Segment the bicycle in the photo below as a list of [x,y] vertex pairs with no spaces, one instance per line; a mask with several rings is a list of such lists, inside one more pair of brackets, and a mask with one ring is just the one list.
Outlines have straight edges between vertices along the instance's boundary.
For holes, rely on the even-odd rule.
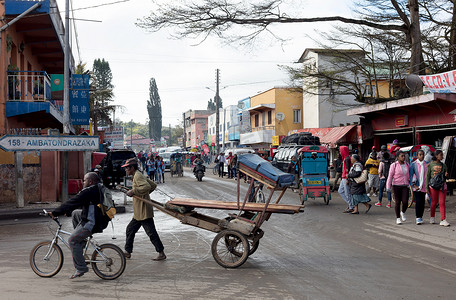
[[[126,259],[121,249],[116,245],[108,243],[100,245],[91,236],[86,239],[87,242],[83,252],[86,264],[91,264],[92,268],[96,275],[105,280],[112,280],[121,276],[125,269],[126,265]],[[61,248],[58,244],[59,239],[70,250],[68,242],[60,234],[71,235],[71,233],[63,230],[58,217],[52,219],[57,223],[58,227],[52,240],[50,241],[43,241],[34,246],[30,254],[30,264],[33,271],[40,277],[52,277],[60,271],[63,265],[64,259],[63,252]],[[89,246],[94,249],[90,259],[88,255]],[[45,209],[40,215],[49,215]]]

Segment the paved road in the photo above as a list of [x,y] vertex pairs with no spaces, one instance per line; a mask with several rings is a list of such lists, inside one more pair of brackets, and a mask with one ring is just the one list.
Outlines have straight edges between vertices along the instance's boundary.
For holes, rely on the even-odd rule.
[[[127,270],[117,281],[101,281],[93,272],[73,281],[67,278],[73,271],[69,250],[64,250],[66,260],[62,271],[51,279],[40,278],[31,271],[27,260],[30,250],[37,242],[48,238],[47,220],[35,219],[18,222],[4,220],[0,224],[0,287],[3,299],[19,299],[68,298],[167,299],[230,299],[234,298],[291,299],[455,299],[456,291],[456,226],[446,228],[435,225],[416,226],[412,223],[413,211],[406,213],[410,221],[400,226],[395,225],[395,217],[392,209],[373,207],[369,214],[349,215],[340,213],[345,206],[337,193],[328,207],[321,200],[309,201],[304,213],[297,215],[274,215],[261,227],[265,232],[257,252],[249,258],[245,264],[237,269],[225,269],[216,264],[210,252],[210,245],[215,234],[185,225],[158,211],[155,217],[157,228],[165,246],[168,259],[163,262],[155,262],[150,259],[156,255],[143,230],[138,233],[132,258],[127,263]],[[159,186],[152,196],[159,201],[166,201],[168,197],[181,196],[205,199],[234,200],[236,181],[226,179],[221,180],[209,174],[199,183],[187,173],[185,178],[170,178],[167,172],[166,183]],[[116,216],[116,244],[123,247],[125,227],[131,217],[131,213]],[[288,190],[283,199],[284,203],[298,203],[298,195]],[[96,237],[99,242],[112,242],[110,229]],[[200,211],[218,217],[225,217],[227,212],[208,210]],[[451,211],[448,220],[456,225],[455,211]],[[65,223],[70,229],[70,220],[66,218]],[[131,211],[131,201],[126,209]]]

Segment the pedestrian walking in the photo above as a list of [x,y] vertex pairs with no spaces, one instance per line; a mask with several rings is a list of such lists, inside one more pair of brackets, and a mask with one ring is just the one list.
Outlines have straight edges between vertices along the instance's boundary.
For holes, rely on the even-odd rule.
[[232,178],[231,161],[233,157],[232,152],[229,152],[228,156],[226,158],[227,164],[228,174],[228,178]]
[[234,154],[232,159],[230,163],[231,167],[231,173],[232,171],[231,177],[236,179],[237,177],[237,164],[238,158],[237,154]]
[[[377,158],[377,152],[373,151],[370,155],[368,160],[366,161],[365,166],[368,170],[368,188],[367,192],[369,197],[373,195],[374,196],[378,196],[377,192],[379,187],[379,174],[378,170],[379,166],[379,161]],[[375,148],[372,149],[375,150]]]
[[148,175],[151,180],[155,180],[155,175],[156,169],[155,160],[153,156],[152,156],[150,157],[149,158],[147,162],[148,174]]
[[360,156],[354,153],[351,157],[351,161],[352,165],[348,174],[347,175],[349,182],[350,188],[350,192],[352,199],[352,204],[354,208],[353,212],[350,214],[359,214],[358,205],[361,203],[365,205],[366,209],[365,213],[368,213],[372,205],[368,203],[372,200],[367,196],[366,191],[365,182],[358,183],[353,179],[360,177],[363,171],[363,167],[360,161]]
[[415,206],[416,224],[419,225],[423,224],[423,217],[425,205],[426,189],[426,177],[428,165],[424,159],[425,155],[424,151],[420,149],[417,152],[417,159],[411,164],[410,171],[410,184],[413,188],[413,194],[415,201]]
[[[153,217],[154,217],[152,206],[140,200],[133,198],[133,217],[126,229],[126,235],[125,250],[124,254],[126,258],[131,258],[131,254],[133,251],[133,246],[135,235],[140,228],[143,227],[151,242],[154,246],[156,251],[160,254],[152,260],[163,260],[167,258],[164,252],[164,247],[156,230]],[[146,200],[150,200],[149,194],[156,188],[156,184],[151,180],[138,171],[138,162],[136,158],[132,158],[127,160],[123,167],[125,168],[127,175],[133,175],[132,184],[132,189],[127,192],[128,197],[137,196]]]
[[[375,206],[381,207],[382,205],[382,201],[383,195],[386,185],[387,179],[389,174],[390,166],[391,166],[390,155],[388,152],[384,152],[380,161],[378,172],[379,172],[379,184],[378,201],[379,202],[375,203]],[[391,208],[391,202],[392,198],[391,191],[388,190],[386,191],[387,195],[388,203],[386,206],[387,208]]]
[[223,179],[224,171],[224,166],[226,163],[226,159],[223,152],[221,152],[217,158],[218,159],[219,169],[219,177],[222,177]]
[[401,224],[406,221],[405,213],[407,209],[408,205],[409,190],[410,172],[409,173],[410,168],[409,164],[405,160],[405,153],[399,150],[396,153],[396,162],[391,164],[387,181],[387,190],[394,192],[395,202],[396,224],[400,225]]
[[350,192],[350,188],[349,183],[347,180],[347,176],[351,167],[351,160],[349,154],[349,150],[347,146],[340,146],[340,150],[339,150],[343,160],[342,173],[342,179],[339,187],[338,192],[346,203],[347,203],[348,207],[344,210],[344,213],[350,213],[354,211],[354,207],[352,202],[352,198]]
[[440,225],[445,227],[450,226],[449,222],[446,219],[446,208],[445,204],[447,188],[446,179],[448,175],[447,166],[442,162],[443,156],[443,152],[440,150],[436,150],[434,155],[433,160],[429,165],[427,169],[426,178],[426,190],[430,193],[431,201],[430,223],[433,224],[435,223],[435,214],[437,203],[439,203],[440,212],[440,216],[441,220]]
[[161,165],[160,156],[156,156],[155,161],[155,181],[157,184],[161,183],[162,176],[161,171]]
[[334,163],[336,174],[333,187],[332,190],[332,192],[335,192],[337,184],[338,184],[339,179],[343,178],[342,177],[342,168],[343,160],[342,162],[342,157],[339,153],[337,160],[336,159]]

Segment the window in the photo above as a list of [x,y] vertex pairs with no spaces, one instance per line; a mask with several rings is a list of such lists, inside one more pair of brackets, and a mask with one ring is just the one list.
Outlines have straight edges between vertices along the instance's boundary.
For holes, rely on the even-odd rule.
[[267,124],[269,125],[272,124],[272,111],[270,111],[272,110],[268,111],[268,120]]
[[259,125],[259,114],[256,114],[255,117],[255,127],[258,127]]
[[301,111],[300,109],[297,109],[293,110],[293,123],[301,123]]

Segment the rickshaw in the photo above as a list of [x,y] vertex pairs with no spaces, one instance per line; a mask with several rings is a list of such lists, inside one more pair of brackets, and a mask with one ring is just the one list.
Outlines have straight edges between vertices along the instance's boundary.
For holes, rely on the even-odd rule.
[[[409,163],[412,163],[418,157],[416,157],[418,150],[423,150],[425,153],[425,160],[426,160],[428,153],[429,155],[434,152],[435,152],[435,148],[431,145],[423,144],[418,144],[420,145],[409,146],[400,148],[399,150],[406,153],[407,158]],[[430,162],[429,160],[428,163]]]
[[310,198],[322,197],[326,205],[328,205],[331,198],[330,186],[328,176],[328,151],[325,147],[313,145],[311,146],[305,146],[298,150],[300,170],[299,171],[300,196],[302,204]]
[[170,157],[170,161],[171,165],[170,170],[171,177],[174,177],[172,176],[176,175],[179,177],[183,177],[182,156],[182,154],[178,153],[173,153]]

